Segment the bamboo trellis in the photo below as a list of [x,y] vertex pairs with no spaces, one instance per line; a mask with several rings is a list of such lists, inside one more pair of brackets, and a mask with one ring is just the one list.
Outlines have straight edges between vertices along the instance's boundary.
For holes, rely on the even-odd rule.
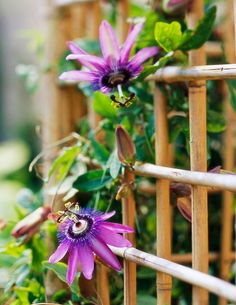
[[[208,291],[220,296],[220,305],[226,304],[226,299],[236,303],[236,286],[206,274],[208,270],[208,261],[221,260],[221,276],[224,280],[228,280],[230,262],[235,259],[235,254],[232,250],[232,206],[233,196],[232,192],[236,192],[236,176],[206,173],[206,80],[217,80],[236,79],[236,72],[235,55],[231,45],[234,39],[233,20],[233,0],[228,0],[227,4],[231,18],[229,18],[230,28],[224,38],[230,64],[222,65],[205,65],[205,55],[219,57],[222,52],[219,43],[207,43],[205,48],[190,52],[190,68],[169,67],[158,70],[156,74],[148,77],[146,81],[163,82],[180,82],[187,81],[189,85],[189,100],[191,167],[190,171],[172,168],[168,157],[168,135],[166,101],[157,86],[154,93],[154,104],[156,123],[156,164],[136,164],[133,171],[125,170],[124,177],[129,183],[134,181],[136,175],[156,178],[157,182],[155,190],[157,198],[157,257],[133,248],[122,250],[111,248],[114,253],[124,258],[124,305],[136,305],[136,265],[142,265],[157,271],[157,305],[171,304],[171,296],[172,276],[193,285],[193,305],[208,305]],[[51,0],[49,5],[50,11],[47,15],[50,29],[48,41],[51,49],[48,57],[50,61],[55,62],[64,48],[66,40],[89,35],[93,37],[97,37],[101,14],[98,0]],[[52,142],[73,131],[75,127],[76,120],[89,111],[83,102],[84,98],[81,93],[72,86],[58,87],[54,70],[46,79],[45,91],[49,92],[47,99],[47,112],[44,116],[44,130],[43,139],[46,144]],[[171,252],[171,211],[169,201],[169,187],[170,181],[182,182],[192,185],[192,253],[183,254],[175,254]],[[208,253],[207,192],[207,187],[212,187],[218,190],[224,190],[224,204],[222,221],[223,233],[221,253]],[[231,115],[226,92],[226,110],[229,121],[226,133],[225,158],[225,168],[231,171],[234,165],[233,127],[236,118]],[[97,290],[100,304],[110,305],[107,269],[101,265],[97,271]],[[123,200],[123,223],[134,226],[135,220],[135,203],[132,190],[130,188],[130,197]],[[128,0],[119,0],[119,25],[120,35],[123,40],[127,32]],[[203,0],[195,0],[193,12],[188,18],[190,26],[194,26],[203,14]],[[193,269],[182,266],[171,261],[182,263],[193,262]],[[135,239],[132,235],[131,240],[135,246]],[[92,22],[93,28],[89,27]],[[88,23],[88,13],[90,18]],[[229,217],[231,221],[227,223]]]

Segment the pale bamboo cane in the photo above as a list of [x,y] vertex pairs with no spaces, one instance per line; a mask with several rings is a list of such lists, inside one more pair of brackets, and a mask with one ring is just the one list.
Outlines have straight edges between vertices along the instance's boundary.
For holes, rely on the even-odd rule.
[[[220,270],[220,277],[225,280],[229,281],[230,272],[230,268],[232,261],[229,260],[231,253],[232,249],[233,227],[233,208],[234,194],[224,190],[223,197],[223,203],[222,224],[221,247]],[[232,170],[234,167],[235,158],[234,153],[235,153],[234,140],[234,132],[233,127],[234,123],[232,119],[233,114],[232,108],[229,102],[229,93],[226,87],[226,84],[224,84],[225,104],[225,112],[227,120],[227,127],[224,136],[224,166],[226,170]],[[225,26],[225,30],[223,33],[223,38],[225,43],[225,47],[226,57],[229,63],[234,63],[236,59],[235,54],[235,45],[234,24],[235,20],[233,2],[232,0],[228,0],[226,4],[227,8],[226,12],[227,16],[224,26]],[[227,300],[223,298],[219,298],[219,305],[227,305]]]
[[[171,254],[171,226],[170,203],[169,180],[158,180],[156,183],[156,216],[157,250],[157,255],[164,258],[169,259]],[[156,163],[159,165],[168,165],[169,160],[168,155],[168,133],[167,110],[166,99],[161,92],[159,88],[156,88],[154,94],[154,106],[155,128],[155,133]],[[157,275],[157,305],[171,305],[171,294],[172,282],[171,277],[164,273],[158,272]]]
[[150,177],[169,180],[198,186],[212,187],[217,188],[223,190],[223,189],[233,191],[231,192],[236,192],[236,175],[226,174],[219,174],[211,173],[196,171],[192,171],[173,168],[166,167],[147,163],[140,165],[134,165],[134,171],[136,175],[141,176]]
[[174,82],[193,81],[204,80],[213,80],[232,79],[236,79],[236,64],[231,64],[209,65],[197,65],[190,67],[183,68],[185,67],[169,66],[164,68],[158,69],[156,73],[147,77],[146,80],[153,80],[159,82],[165,82],[169,83]]
[[[192,81],[189,85],[189,111],[190,133],[190,156],[191,170],[200,171],[207,171],[207,155],[206,151],[207,147],[206,138],[206,85],[205,81]],[[192,250],[193,256],[192,267],[197,270],[207,273],[208,271],[208,217],[207,194],[207,189],[199,186],[192,186]],[[195,0],[189,17],[190,27],[194,27],[200,18],[202,18],[204,11],[204,0]],[[197,286],[193,286],[192,297],[192,305],[208,305],[208,291]],[[205,52],[203,47],[195,51],[191,51],[189,55],[190,65],[194,65],[205,64]]]
[[[133,189],[135,176],[133,171],[126,167],[124,170],[124,183],[127,187],[127,191],[125,195],[122,199],[122,208],[123,224],[135,228],[135,219],[136,211],[134,194]],[[136,305],[136,265],[134,262],[130,262],[124,259],[124,305]],[[135,234],[125,234],[125,237],[134,245],[136,244],[135,239]]]

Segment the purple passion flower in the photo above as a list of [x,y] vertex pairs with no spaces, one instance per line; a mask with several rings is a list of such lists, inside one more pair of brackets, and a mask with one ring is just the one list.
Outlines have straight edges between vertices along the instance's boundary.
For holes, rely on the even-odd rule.
[[69,81],[74,81],[79,82],[83,81],[91,83],[92,87],[94,91],[99,90],[105,93],[109,93],[113,88],[117,88],[121,99],[123,98],[121,86],[128,83],[130,79],[136,77],[141,71],[143,62],[158,53],[159,48],[154,46],[143,48],[134,55],[131,60],[129,59],[131,51],[139,33],[140,33],[143,27],[143,22],[132,26],[126,39],[126,40],[120,49],[117,39],[111,26],[107,21],[103,20],[100,25],[99,32],[100,47],[102,52],[103,58],[92,55],[89,54],[72,42],[67,43],[72,54],[68,55],[66,59],[69,60],[78,60],[82,65],[88,69],[88,71],[70,71],[62,73],[59,78],[60,80]]
[[68,251],[69,254],[67,276],[67,281],[69,285],[71,285],[76,275],[78,264],[80,262],[83,275],[88,279],[92,278],[94,267],[94,253],[101,258],[104,262],[117,271],[121,271],[121,266],[119,261],[109,248],[107,245],[118,247],[130,247],[133,245],[119,233],[130,233],[134,231],[133,229],[127,226],[116,223],[104,221],[115,214],[115,211],[104,214],[98,211],[86,208],[80,208],[77,212],[69,210],[70,215],[66,217],[64,221],[59,225],[58,236],[60,244],[54,253],[50,256],[49,261],[51,263],[55,263],[61,260],[65,256]]

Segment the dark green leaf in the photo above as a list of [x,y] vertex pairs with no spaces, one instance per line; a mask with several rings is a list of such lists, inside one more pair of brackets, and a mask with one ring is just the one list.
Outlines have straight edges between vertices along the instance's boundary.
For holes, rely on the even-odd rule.
[[159,60],[154,66],[146,66],[138,77],[137,80],[140,81],[144,80],[148,75],[153,74],[159,69],[165,66],[168,62],[173,56],[173,52],[170,52],[161,58]]
[[111,105],[111,101],[109,97],[108,96],[103,94],[100,92],[95,92],[94,95],[93,104],[93,108],[95,111],[97,113],[104,117],[112,120],[116,120],[117,118],[117,110]]
[[235,112],[236,110],[236,89],[235,91],[236,84],[235,80],[228,80],[227,83],[229,89],[230,95],[230,101],[231,105]]
[[156,298],[153,297],[153,296],[142,294],[138,294],[137,297],[137,305],[141,305],[145,304],[152,305],[156,305]]
[[74,182],[73,187],[79,190],[79,191],[86,192],[96,191],[102,188],[108,184],[112,181],[112,177],[110,175],[104,174],[104,171],[102,170],[91,170],[93,171],[88,171],[88,172],[78,177],[76,181]]
[[181,24],[178,22],[174,21],[170,23],[170,24],[162,22],[157,22],[155,26],[155,38],[157,42],[166,52],[170,52],[171,51],[176,50],[182,41],[182,37],[183,35],[181,29]]
[[208,110],[207,115],[207,131],[215,133],[222,132],[224,131],[226,126],[226,122],[223,115],[222,114],[212,110]]
[[102,144],[95,140],[93,133],[92,135],[91,133],[90,138],[94,151],[96,160],[97,159],[101,164],[106,164],[107,161],[109,157],[109,153],[106,148]]
[[209,8],[205,15],[199,22],[196,28],[192,31],[188,30],[184,32],[183,38],[182,41],[180,46],[179,44],[179,49],[185,51],[200,48],[208,39],[212,31],[216,16],[216,7],[214,6],[210,8]]
[[[59,279],[66,283],[67,283],[66,277],[67,269],[67,265],[61,262],[55,263],[56,264],[51,264],[46,261],[43,261],[42,264],[45,269],[47,269],[51,270],[57,275]],[[79,294],[80,292],[80,290],[78,284],[78,276],[76,276],[76,278],[70,287],[71,291],[76,294]]]

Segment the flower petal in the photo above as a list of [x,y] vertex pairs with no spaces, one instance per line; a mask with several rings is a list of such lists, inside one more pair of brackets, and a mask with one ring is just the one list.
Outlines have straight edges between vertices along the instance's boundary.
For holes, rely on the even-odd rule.
[[70,71],[62,73],[59,77],[60,80],[69,81],[89,81],[89,82],[94,80],[94,78],[95,78],[93,74],[89,72],[80,71],[72,70],[74,71]]
[[84,275],[85,278],[89,280],[93,277],[92,276],[94,268],[94,256],[92,251],[90,247],[86,245],[82,246],[81,245],[78,249],[79,258],[81,265],[82,271]]
[[74,54],[78,54],[85,55],[89,53],[86,52],[74,43],[75,42],[69,41],[68,43],[67,41],[67,45],[70,51]]
[[94,69],[98,70],[102,68],[105,64],[104,60],[103,59],[96,56],[91,55],[77,54],[71,54],[66,57],[66,60],[77,60],[84,66],[91,70],[95,70]]
[[134,232],[134,229],[128,226],[116,223],[109,222],[105,222],[101,224],[101,226],[107,229],[111,230],[116,233],[130,233]]
[[68,250],[70,245],[70,243],[66,241],[67,242],[64,242],[60,243],[58,247],[54,253],[49,257],[49,262],[53,264],[54,263],[55,263],[59,261],[64,257]]
[[112,211],[108,213],[105,213],[99,216],[102,220],[104,220],[108,219],[112,217],[116,214],[116,211]]
[[146,47],[148,48],[144,48],[137,52],[130,62],[129,65],[131,65],[133,67],[137,67],[141,66],[143,62],[147,60],[149,58],[157,54],[160,49],[157,47]]
[[129,33],[124,44],[123,45],[121,52],[121,57],[120,55],[121,63],[129,62],[128,61],[129,57],[133,46],[139,33],[140,33],[143,27],[144,23],[137,23]]
[[108,247],[106,244],[98,239],[93,239],[91,243],[93,245],[91,245],[93,250],[103,261],[109,265],[114,269],[118,271],[122,270],[121,269],[121,266],[119,261],[117,258]]
[[66,278],[69,285],[71,285],[76,275],[77,270],[79,261],[79,254],[78,247],[73,247],[70,251],[70,253],[68,262],[68,266]]
[[112,89],[105,86],[104,86],[100,88],[101,92],[105,94],[106,94],[110,92],[111,92]]
[[103,55],[105,59],[111,56],[118,60],[120,54],[118,42],[114,32],[111,26],[107,21],[103,20],[100,26],[99,31],[99,35],[100,45],[102,52]]
[[122,236],[116,233],[111,230],[107,229],[103,227],[100,227],[99,231],[101,240],[108,244],[112,246],[119,247],[131,247],[132,245],[129,241]]

